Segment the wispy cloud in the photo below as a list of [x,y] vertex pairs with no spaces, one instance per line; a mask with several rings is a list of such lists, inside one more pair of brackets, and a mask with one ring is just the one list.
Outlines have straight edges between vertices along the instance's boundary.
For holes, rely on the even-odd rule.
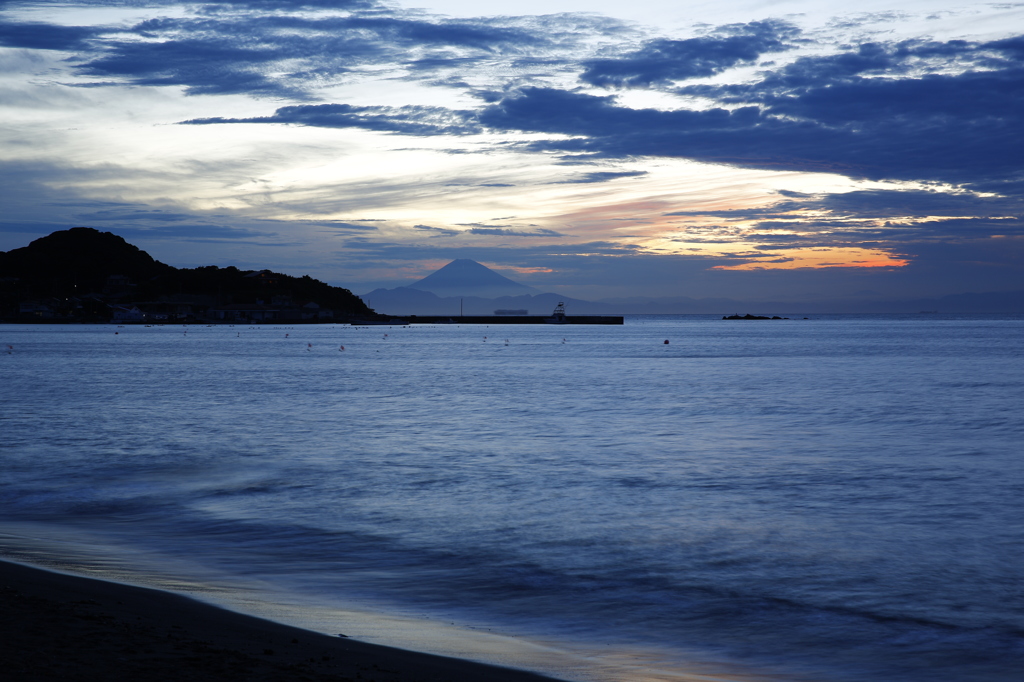
[[542,228],[527,230],[513,228],[499,227],[474,227],[469,230],[470,234],[483,235],[490,235],[520,237],[563,237],[564,235],[553,230]]

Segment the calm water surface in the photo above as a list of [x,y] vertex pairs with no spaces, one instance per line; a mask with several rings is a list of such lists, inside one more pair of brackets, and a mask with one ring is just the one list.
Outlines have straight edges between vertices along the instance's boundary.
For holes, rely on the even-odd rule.
[[[22,560],[137,579],[164,570],[163,586],[231,585],[253,603],[278,604],[277,615],[331,632],[524,666],[578,680],[675,679],[694,665],[773,680],[1019,680],[1024,656],[1024,316],[817,316],[809,321],[729,322],[704,316],[632,317],[622,327],[458,325],[353,328],[345,326],[0,326],[0,553]],[[459,648],[460,633],[496,633],[567,659]],[[404,626],[359,621],[358,611],[395,616]],[[413,632],[446,629],[449,644],[418,640]]]

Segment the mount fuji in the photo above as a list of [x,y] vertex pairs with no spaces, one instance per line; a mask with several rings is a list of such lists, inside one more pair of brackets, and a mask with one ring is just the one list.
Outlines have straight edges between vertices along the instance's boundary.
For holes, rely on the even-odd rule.
[[431,292],[440,297],[452,297],[456,296],[490,298],[539,294],[540,290],[514,281],[497,273],[483,265],[470,259],[456,259],[433,273],[405,288]]

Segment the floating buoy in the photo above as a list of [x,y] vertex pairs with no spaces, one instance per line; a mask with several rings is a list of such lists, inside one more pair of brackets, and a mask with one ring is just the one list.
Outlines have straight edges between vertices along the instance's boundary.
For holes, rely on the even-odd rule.
[[345,349],[346,348],[342,345],[339,346],[339,351],[344,351]]
[[666,345],[668,345],[670,343],[668,339],[667,339],[662,342]]

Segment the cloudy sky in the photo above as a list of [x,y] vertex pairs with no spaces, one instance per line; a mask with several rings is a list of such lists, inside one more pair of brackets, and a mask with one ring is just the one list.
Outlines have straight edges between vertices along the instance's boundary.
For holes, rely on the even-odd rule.
[[0,250],[14,249],[55,230],[84,225],[119,234],[164,262],[181,267],[214,264],[305,274],[360,292],[412,282],[455,258],[473,258],[521,282],[585,299],[638,295],[794,299],[869,297],[895,298],[1024,289],[1024,2],[755,0],[680,1],[540,0],[473,2],[458,0],[229,0],[191,3],[172,0],[0,1]]

